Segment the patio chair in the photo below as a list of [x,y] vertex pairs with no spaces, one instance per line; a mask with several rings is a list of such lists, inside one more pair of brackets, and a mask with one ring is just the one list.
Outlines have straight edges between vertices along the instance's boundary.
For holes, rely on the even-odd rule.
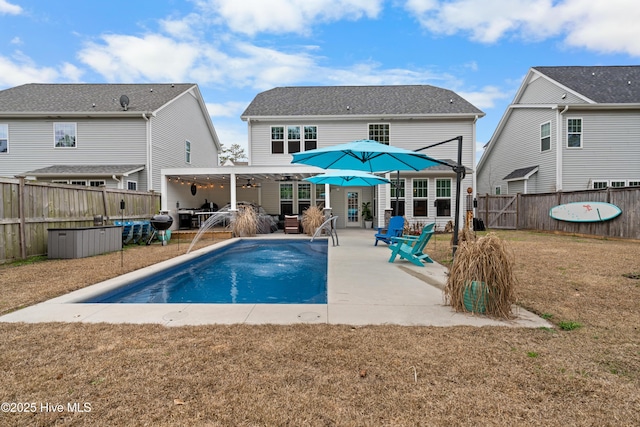
[[386,229],[379,227],[377,232],[374,236],[375,238],[375,242],[374,246],[377,246],[378,242],[381,241],[387,244],[391,244],[391,237],[401,237],[403,233],[404,223],[404,216],[395,216],[390,218],[388,227]]
[[392,237],[390,246],[388,247],[392,250],[392,254],[389,260],[390,263],[394,262],[398,256],[420,267],[424,267],[424,262],[433,263],[433,261],[428,254],[424,253],[424,250],[431,237],[434,233],[433,228],[434,224],[429,224],[423,228],[420,236],[414,236]]
[[284,230],[285,234],[298,234],[300,233],[298,216],[296,215],[285,215],[284,220]]
[[123,228],[122,235],[123,245],[125,245],[129,243],[133,238],[133,226],[131,222],[129,221],[125,221],[125,222],[117,220],[118,221],[114,221],[114,225],[119,226]]

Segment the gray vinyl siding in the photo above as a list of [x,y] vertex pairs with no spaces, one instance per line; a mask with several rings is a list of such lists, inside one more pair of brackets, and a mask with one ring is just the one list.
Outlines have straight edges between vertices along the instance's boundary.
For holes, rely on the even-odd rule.
[[[146,164],[145,133],[145,126],[142,118],[116,119],[39,120],[31,119],[5,121],[0,118],[0,123],[9,123],[9,153],[0,156],[0,176],[15,176],[28,171],[59,164],[77,165],[96,164]],[[77,124],[77,139],[76,148],[54,148],[54,122],[71,122]]]
[[[369,120],[343,121],[327,121],[315,122],[307,120],[303,121],[284,120],[277,122],[252,122],[249,128],[251,145],[249,149],[251,165],[291,165],[291,154],[271,154],[271,126],[303,125],[315,125],[318,129],[318,148],[349,142],[355,140],[368,138],[368,126],[372,123],[390,123],[390,140],[392,145],[411,150],[417,149],[461,135],[463,139],[463,163],[472,170],[474,166],[475,145],[472,140],[474,124],[469,120],[415,120],[373,121]],[[436,158],[457,160],[457,142],[452,142],[422,152],[427,155]]]
[[[477,183],[479,192],[493,194],[493,189],[497,186],[502,186],[503,191],[511,193],[516,187],[507,183],[502,179],[515,170],[538,165],[539,171],[528,180],[527,193],[551,192],[555,191],[556,183],[556,125],[555,121],[556,110],[548,109],[514,109],[511,113],[508,121],[498,138],[494,141],[489,158],[478,172]],[[546,122],[551,122],[551,150],[540,152],[540,125]]]
[[[585,101],[572,93],[560,87],[543,77],[538,77],[529,83],[517,102],[519,104],[542,104],[575,103],[585,103]],[[563,93],[566,95],[564,99],[562,97]]]
[[[180,168],[191,167],[195,168],[214,167],[218,165],[217,150],[206,122],[207,118],[203,116],[202,111],[195,97],[189,93],[185,93],[168,105],[160,110],[151,120],[152,158],[153,182],[153,189],[160,190],[160,171],[165,168]],[[186,163],[185,150],[185,140],[191,141],[191,164]]]
[[[611,112],[573,112],[569,111],[564,117],[562,137],[563,141],[563,169],[564,175],[563,190],[570,191],[588,189],[591,180],[637,180],[640,173],[640,112],[619,111]],[[568,118],[582,118],[583,136],[582,149],[566,148],[566,124]]]

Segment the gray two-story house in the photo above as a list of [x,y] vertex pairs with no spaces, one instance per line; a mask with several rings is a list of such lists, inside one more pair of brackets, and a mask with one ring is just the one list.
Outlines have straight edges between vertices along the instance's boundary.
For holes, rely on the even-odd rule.
[[145,191],[160,190],[160,172],[162,168],[173,167],[192,168],[217,166],[220,144],[197,84],[154,84],[28,84],[0,91],[0,176],[11,177],[18,176],[54,182]]
[[[439,166],[416,172],[401,172],[399,178],[393,170],[385,175],[397,185],[381,185],[374,187],[340,187],[311,184],[303,178],[324,172],[318,168],[291,163],[292,154],[362,139],[368,139],[414,151],[459,136],[463,137],[462,163],[469,170],[462,184],[463,191],[475,184],[473,171],[476,121],[485,114],[452,91],[428,85],[403,85],[399,86],[344,86],[278,87],[258,94],[240,117],[248,124],[248,165],[201,170],[195,175],[183,170],[165,170],[167,185],[166,210],[178,206],[197,206],[206,199],[220,206],[241,201],[257,204],[272,215],[300,214],[311,205],[330,207],[338,219],[338,227],[363,227],[362,204],[368,202],[374,213],[374,224],[384,225],[385,214],[396,213],[404,216],[411,223],[437,223],[442,227],[455,216],[456,176],[451,167]],[[454,164],[458,157],[458,143],[452,142],[423,151],[428,156]],[[192,196],[186,189],[195,184],[196,195]]]
[[542,193],[640,185],[640,66],[561,66],[557,67],[534,67],[529,70],[512,103],[507,109],[491,139],[487,144],[477,167],[477,184],[479,194]]

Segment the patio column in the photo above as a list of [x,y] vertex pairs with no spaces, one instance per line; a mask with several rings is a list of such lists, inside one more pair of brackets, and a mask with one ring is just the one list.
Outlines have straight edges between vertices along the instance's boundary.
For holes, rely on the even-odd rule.
[[232,172],[230,175],[229,185],[230,187],[230,209],[233,211],[237,210],[237,205],[236,184],[236,174]]
[[324,184],[325,198],[325,208],[331,208],[330,191],[330,184]]

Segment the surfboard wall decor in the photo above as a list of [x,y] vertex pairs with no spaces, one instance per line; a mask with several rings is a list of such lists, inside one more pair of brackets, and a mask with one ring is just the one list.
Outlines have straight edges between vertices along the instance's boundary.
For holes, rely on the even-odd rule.
[[615,205],[603,202],[575,202],[556,206],[550,209],[550,216],[557,220],[572,222],[600,222],[610,220],[616,217],[622,213],[621,209]]

